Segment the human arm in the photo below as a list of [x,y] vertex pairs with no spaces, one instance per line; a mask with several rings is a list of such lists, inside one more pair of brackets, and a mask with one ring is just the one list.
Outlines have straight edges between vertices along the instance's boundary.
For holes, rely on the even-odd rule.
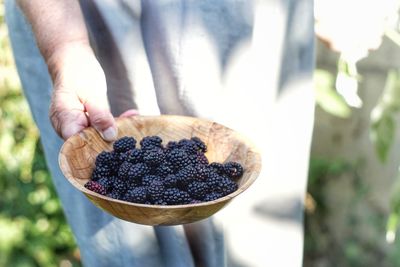
[[117,132],[115,121],[109,109],[106,92],[107,88],[104,73],[90,46],[87,31],[78,1],[72,0],[65,1],[55,0],[19,0],[18,3],[32,27],[40,51],[48,67],[49,72],[53,81],[54,87],[50,109],[50,118],[54,128],[61,137],[65,139],[91,125],[98,130],[107,141],[115,140]]

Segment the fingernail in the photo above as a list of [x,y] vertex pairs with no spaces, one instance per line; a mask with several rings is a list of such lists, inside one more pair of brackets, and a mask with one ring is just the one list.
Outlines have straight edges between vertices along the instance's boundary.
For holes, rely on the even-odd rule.
[[110,127],[108,128],[102,132],[103,139],[105,139],[107,141],[113,141],[117,139],[117,132],[116,128],[112,127]]

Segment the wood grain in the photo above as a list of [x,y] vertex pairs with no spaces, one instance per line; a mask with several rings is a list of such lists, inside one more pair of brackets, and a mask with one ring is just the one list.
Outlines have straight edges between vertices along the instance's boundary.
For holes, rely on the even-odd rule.
[[119,138],[125,136],[132,136],[139,141],[144,137],[150,135],[157,135],[162,138],[164,145],[168,142],[196,136],[202,139],[206,144],[208,148],[206,155],[210,162],[237,161],[244,166],[244,174],[238,181],[239,189],[231,194],[214,201],[195,204],[166,206],[150,205],[131,203],[110,198],[98,194],[86,189],[83,185],[90,179],[97,154],[105,150],[112,151],[112,143],[104,141],[93,128],[87,128],[82,132],[69,138],[62,146],[59,156],[59,165],[64,175],[72,185],[82,192],[98,207],[117,217],[131,222],[148,225],[173,225],[189,223],[204,219],[212,215],[222,208],[251,185],[259,175],[261,168],[261,156],[251,142],[236,132],[220,124],[210,121],[191,117],[167,115],[159,116],[139,116],[117,119],[117,123],[119,131]]

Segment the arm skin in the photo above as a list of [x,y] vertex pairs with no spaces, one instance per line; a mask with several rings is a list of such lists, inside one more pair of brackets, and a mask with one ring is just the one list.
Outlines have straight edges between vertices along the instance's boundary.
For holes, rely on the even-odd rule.
[[18,0],[19,5],[32,27],[40,51],[47,65],[53,81],[54,87],[50,109],[50,117],[53,126],[58,134],[65,139],[89,126],[96,128],[105,140],[112,141],[117,137],[117,130],[114,118],[110,112],[107,99],[107,87],[104,73],[89,44],[88,34],[81,9],[78,0]]

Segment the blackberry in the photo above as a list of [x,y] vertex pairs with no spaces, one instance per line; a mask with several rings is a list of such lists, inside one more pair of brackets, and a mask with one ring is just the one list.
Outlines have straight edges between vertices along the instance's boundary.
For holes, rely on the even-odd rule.
[[217,188],[222,180],[223,178],[224,177],[218,174],[219,173],[212,172],[206,180],[207,184],[212,188]]
[[164,186],[168,188],[177,187],[177,182],[178,180],[176,176],[177,175],[171,174],[169,175],[163,180]]
[[130,157],[131,150],[129,150],[124,152],[118,153],[116,153],[116,156],[118,164],[120,165],[126,161],[128,161],[129,155]]
[[219,182],[218,186],[216,188],[217,192],[221,193],[223,197],[224,196],[227,195],[237,190],[238,189],[238,185],[233,181],[227,177],[222,177],[222,178]]
[[222,197],[222,194],[221,194],[217,192],[212,192],[208,194],[204,197],[203,201],[205,202],[212,201],[218,199]]
[[166,149],[168,152],[175,149],[179,148],[178,142],[174,141],[169,141],[166,146]]
[[162,139],[158,136],[145,136],[140,142],[141,148],[144,150],[156,147],[161,148],[162,146]]
[[161,177],[154,175],[147,175],[142,178],[142,185],[145,186],[149,186],[154,181],[159,180],[157,181],[162,181],[161,178]]
[[122,200],[122,196],[120,195],[118,191],[114,191],[114,190],[110,192],[107,194],[107,197],[111,197],[110,198]]
[[215,173],[213,169],[206,165],[205,165],[199,164],[201,165],[196,165],[197,173],[197,179],[200,180],[205,180],[213,174],[211,173]]
[[147,188],[150,199],[154,202],[160,200],[162,200],[164,191],[165,191],[165,188],[162,181],[160,180],[153,180],[153,181]]
[[131,150],[126,160],[133,164],[138,163],[142,161],[142,157],[143,155],[142,150],[138,149],[135,149]]
[[168,203],[164,200],[160,199],[155,201],[151,204],[156,205],[168,205]]
[[165,177],[169,175],[169,174],[173,174],[173,169],[172,165],[168,162],[164,162],[156,168],[155,173],[157,175],[164,178]]
[[110,178],[104,177],[102,178],[100,178],[97,182],[104,187],[107,193],[109,193],[111,190],[113,186],[113,181],[114,177]]
[[224,165],[220,163],[214,162],[213,162],[209,164],[209,168],[210,167],[217,173],[221,175],[224,173]]
[[194,154],[189,156],[191,157],[193,163],[197,165],[199,164],[202,165],[208,165],[209,163],[208,159],[207,158],[204,153],[203,153],[199,151],[198,151]]
[[176,175],[178,188],[185,190],[186,190],[187,187],[189,183],[191,183],[196,177],[197,171],[195,167],[191,165],[189,165],[179,171]]
[[167,204],[172,205],[187,204],[191,202],[193,200],[192,199],[188,193],[177,188],[169,188],[165,190],[163,194],[163,198]]
[[153,147],[155,148],[150,148],[144,151],[143,154],[143,161],[147,164],[151,166],[155,166],[160,165],[163,161],[165,156],[163,151],[164,150],[158,147]]
[[187,191],[190,195],[192,198],[201,200],[209,193],[210,189],[210,188],[207,183],[203,182],[195,181],[188,185],[188,189]]
[[108,166],[104,165],[96,165],[92,173],[91,178],[93,181],[97,181],[102,178],[109,177],[111,173],[110,168]]
[[193,141],[188,139],[182,139],[178,142],[178,146],[186,151],[189,155],[196,154],[198,150],[197,144]]
[[113,185],[112,192],[116,192],[117,193],[121,196],[123,196],[127,190],[128,189],[128,185],[127,184],[124,180],[118,178],[114,180]]
[[129,169],[127,175],[129,179],[139,179],[146,175],[150,173],[150,167],[149,167],[144,163],[138,163],[136,164],[132,164]]
[[241,177],[243,174],[243,168],[241,164],[240,163],[231,161],[224,164],[223,165],[223,169],[225,174],[229,177],[233,179],[235,179]]
[[136,144],[136,140],[133,137],[125,136],[115,141],[113,145],[114,151],[118,153],[122,153],[135,148]]
[[166,156],[166,159],[170,162],[173,167],[175,171],[177,171],[188,165],[189,165],[193,162],[192,161],[185,150],[183,149],[173,149],[175,150],[171,150]]
[[129,189],[126,193],[124,199],[130,202],[139,203],[145,203],[147,200],[148,193],[146,188],[144,187],[137,187],[135,188]]
[[95,165],[98,166],[110,165],[111,164],[115,161],[114,154],[114,153],[106,151],[102,151],[102,152],[98,154],[95,161]]
[[123,162],[119,168],[118,173],[118,178],[123,179],[127,179],[128,177],[128,173],[131,168],[133,165],[133,164],[127,161],[126,161],[124,162]]
[[102,195],[106,195],[106,189],[102,185],[97,182],[90,180],[83,186],[86,188],[94,192]]
[[191,139],[196,145],[199,151],[204,153],[207,152],[207,147],[206,145],[200,138],[196,137],[192,137]]

